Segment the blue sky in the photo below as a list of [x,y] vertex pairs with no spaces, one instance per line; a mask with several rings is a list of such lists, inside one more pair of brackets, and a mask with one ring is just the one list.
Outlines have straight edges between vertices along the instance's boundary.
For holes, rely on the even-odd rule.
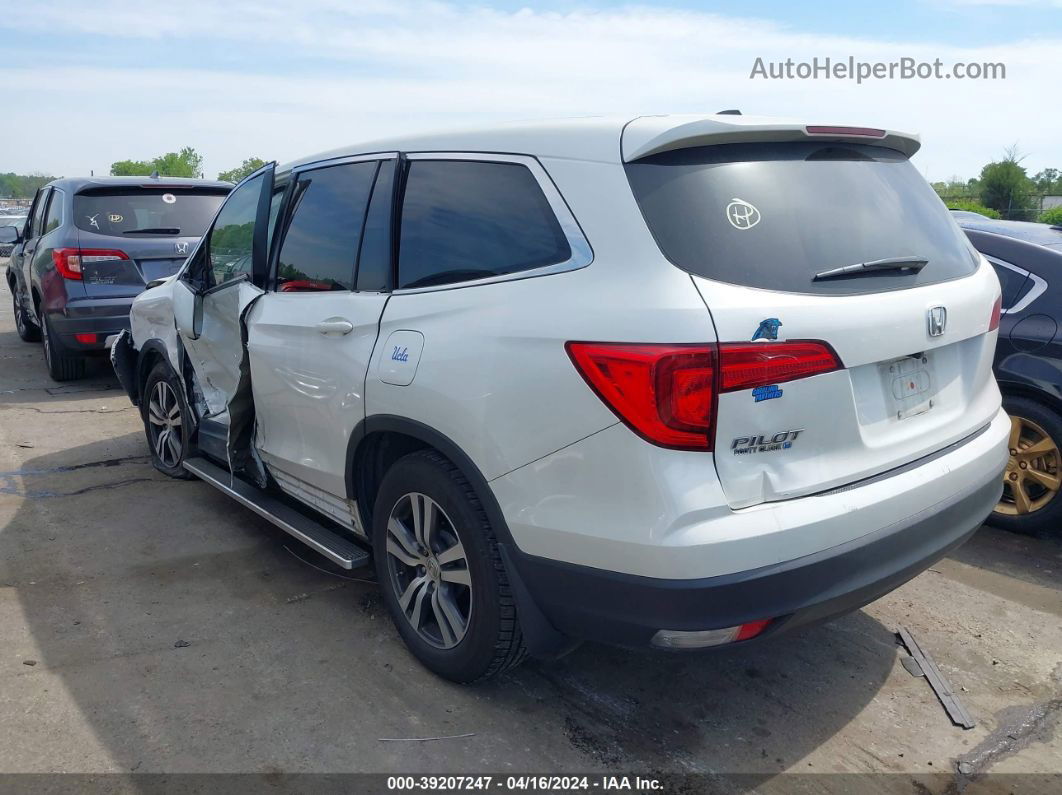
[[[251,155],[283,160],[367,138],[430,128],[527,118],[612,113],[713,111],[725,107],[825,122],[870,124],[920,132],[926,145],[915,161],[931,179],[970,175],[1017,143],[1031,171],[1062,164],[1058,78],[1062,64],[1062,0],[928,0],[924,2],[706,2],[626,3],[601,0],[580,3],[454,2],[419,0],[303,0],[299,3],[258,0],[151,2],[56,0],[28,3],[7,0],[0,15],[1,73],[8,108],[17,109],[0,128],[0,171],[40,171],[67,175],[105,171],[114,159],[147,157],[190,144],[205,155],[208,176]],[[1008,79],[1000,81],[874,81],[861,86],[835,81],[754,81],[748,76],[755,59],[847,58],[884,62],[908,56],[923,60],[1004,62]]]

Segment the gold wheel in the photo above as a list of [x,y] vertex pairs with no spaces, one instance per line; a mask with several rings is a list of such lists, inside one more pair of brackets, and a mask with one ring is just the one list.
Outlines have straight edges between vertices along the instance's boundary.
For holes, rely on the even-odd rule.
[[1030,514],[1042,509],[1055,498],[1062,486],[1060,475],[1060,465],[1062,458],[1057,442],[1039,425],[1031,420],[1012,415],[1009,442],[1010,457],[1003,475],[1004,491],[995,511],[1000,514],[1014,516]]

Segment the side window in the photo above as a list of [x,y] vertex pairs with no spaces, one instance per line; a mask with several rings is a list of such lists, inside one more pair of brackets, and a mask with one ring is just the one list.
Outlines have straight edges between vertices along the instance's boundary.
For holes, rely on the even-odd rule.
[[392,159],[381,163],[367,213],[357,270],[357,290],[362,291],[386,291],[392,288],[392,259],[391,216],[396,161]]
[[990,261],[996,273],[1001,285],[1002,302],[1002,308],[1006,310],[1015,305],[1020,299],[1025,290],[1026,283],[1028,279],[1027,275],[1005,266],[997,261]]
[[283,292],[298,292],[344,290],[353,290],[356,261],[369,197],[378,166],[376,160],[327,167],[299,173],[291,200],[291,218],[281,244],[277,274],[277,290]]
[[29,225],[26,237],[28,239],[34,238],[39,236],[43,227],[43,222],[44,214],[50,193],[50,189],[42,189],[38,194],[29,221]]
[[519,272],[563,262],[571,257],[570,246],[543,192],[529,169],[517,163],[452,160],[415,160],[410,163],[401,216],[398,287],[413,288],[445,284]]
[[63,212],[63,206],[65,195],[63,192],[57,189],[52,189],[51,195],[48,205],[41,234],[47,234],[57,228],[62,224]]
[[218,215],[211,231],[207,249],[208,267],[213,275],[212,285],[218,285],[246,274],[250,276],[252,272],[252,243],[259,198],[265,175],[260,175],[241,186],[229,195]]

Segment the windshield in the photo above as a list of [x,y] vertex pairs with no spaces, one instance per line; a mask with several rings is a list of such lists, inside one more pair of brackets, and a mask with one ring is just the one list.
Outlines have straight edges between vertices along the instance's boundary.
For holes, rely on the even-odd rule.
[[75,224],[80,229],[98,234],[120,237],[152,235],[171,236],[202,236],[227,193],[223,190],[211,190],[180,188],[143,188],[134,187],[100,190],[74,195]]
[[[882,147],[816,142],[730,144],[671,151],[625,165],[628,178],[647,223],[664,255],[683,270],[711,279],[758,288],[804,293],[851,294],[920,286],[968,275],[976,270],[978,260],[942,202],[903,154]],[[927,260],[925,268],[876,270],[813,282],[816,273],[856,264],[897,258]]]

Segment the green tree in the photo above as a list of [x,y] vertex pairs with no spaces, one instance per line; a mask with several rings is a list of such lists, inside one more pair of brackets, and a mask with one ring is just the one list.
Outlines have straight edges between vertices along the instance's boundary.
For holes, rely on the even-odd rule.
[[946,201],[946,206],[952,210],[962,210],[977,213],[993,219],[1000,219],[1000,213],[993,209],[982,205],[973,200],[968,200],[959,199]]
[[203,177],[202,166],[203,157],[192,147],[184,147],[178,152],[171,152],[160,155],[149,161],[127,160],[117,161],[111,164],[110,174],[114,176],[148,176],[156,170],[160,176],[199,178]]
[[1035,174],[1032,178],[1038,192],[1044,194],[1062,194],[1062,172],[1054,168],[1047,168]]
[[1002,160],[987,164],[982,170],[980,177],[980,203],[998,211],[1006,218],[1022,218],[1035,208],[1036,204],[1033,194],[1035,189],[1033,181],[1027,176],[1025,168],[1020,165],[1020,158],[1015,147],[1006,150],[1005,156]]
[[217,178],[220,180],[236,183],[263,166],[267,162],[257,157],[251,157],[244,160],[241,165],[230,170],[220,172]]
[[10,172],[8,173],[0,173],[0,198],[28,199],[32,197],[40,187],[55,179],[56,177],[37,172],[32,174],[20,175]]
[[150,161],[123,160],[112,163],[110,170],[111,176],[147,176],[151,174],[154,169],[154,167]]
[[1040,223],[1050,224],[1054,226],[1062,226],[1062,205],[1060,205],[1049,209],[1043,212],[1038,219]]

